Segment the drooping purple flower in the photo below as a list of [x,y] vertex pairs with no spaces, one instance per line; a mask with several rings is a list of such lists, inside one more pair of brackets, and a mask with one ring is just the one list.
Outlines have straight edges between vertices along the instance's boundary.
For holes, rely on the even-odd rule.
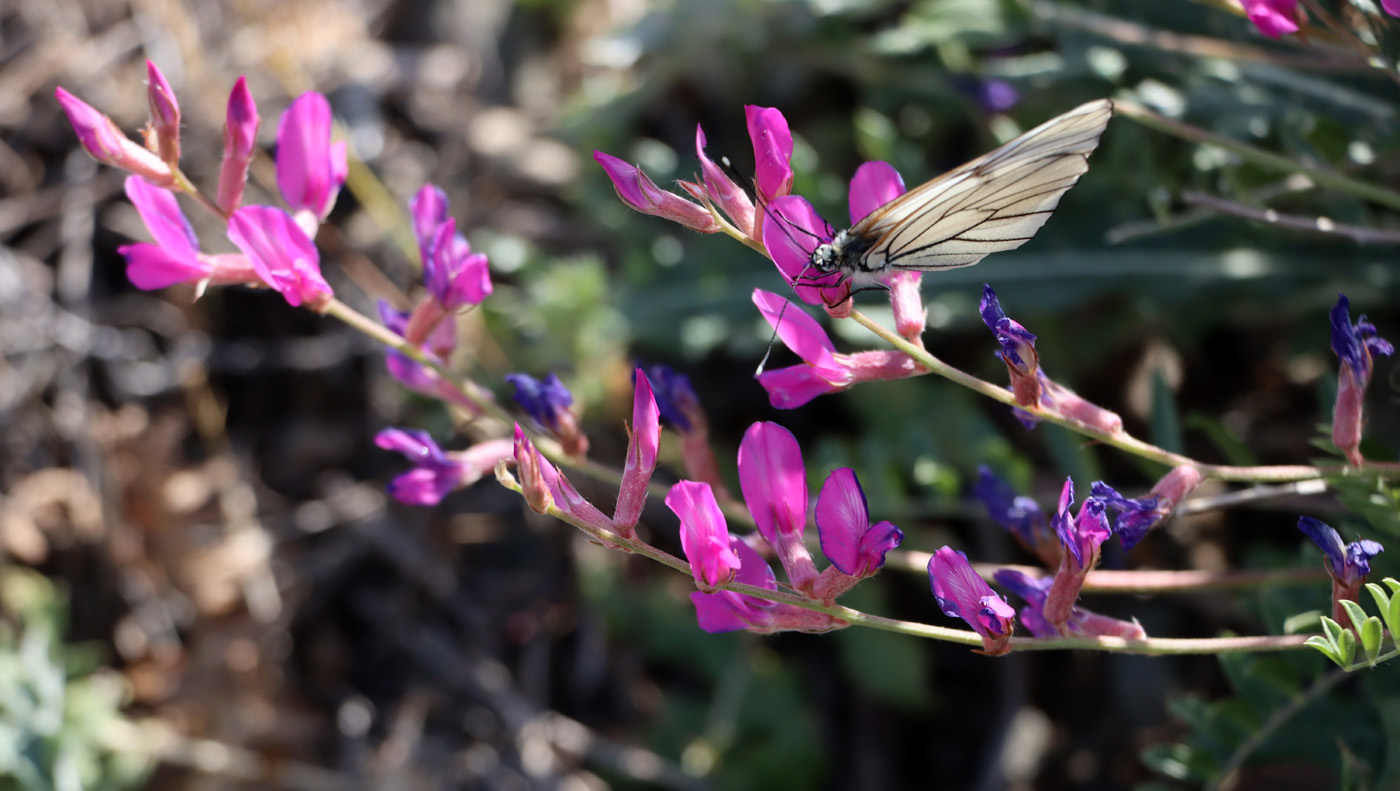
[[319,255],[313,242],[290,215],[274,206],[243,206],[230,217],[227,231],[229,239],[247,255],[257,273],[265,284],[282,294],[288,303],[295,307],[304,303],[315,311],[324,308],[333,298],[333,291],[321,274]]
[[1332,331],[1332,348],[1341,361],[1332,433],[1333,442],[1346,456],[1350,463],[1359,466],[1365,461],[1359,449],[1362,436],[1365,393],[1370,381],[1374,366],[1373,354],[1390,355],[1394,350],[1391,344],[1378,336],[1376,328],[1362,315],[1353,326],[1349,313],[1349,302],[1345,294],[1339,294],[1338,302],[1330,312]]
[[1242,0],[1246,15],[1253,24],[1266,36],[1277,39],[1283,35],[1296,32],[1299,28],[1298,17],[1297,0]]
[[173,182],[173,173],[169,165],[153,153],[130,139],[106,116],[61,87],[57,87],[54,95],[64,111],[83,148],[97,161],[138,175],[159,186],[170,186]]
[[973,570],[964,553],[945,546],[934,553],[929,562],[928,572],[933,593],[944,615],[963,619],[983,640],[984,651],[989,654],[1000,654],[1010,650],[1009,640],[1013,629],[1015,610],[1000,596]]
[[375,442],[379,447],[400,453],[415,465],[414,469],[400,475],[391,482],[388,489],[390,495],[404,504],[424,506],[436,505],[450,492],[478,481],[499,462],[513,455],[513,443],[509,440],[492,440],[477,444],[464,451],[454,453],[444,452],[426,432],[415,430],[387,429],[376,435]]
[[630,537],[639,519],[647,494],[647,489],[657,462],[660,429],[659,422],[660,413],[649,379],[639,368],[634,373],[635,384],[633,417],[624,469],[613,518],[616,532],[625,537]]
[[997,524],[1007,530],[1028,550],[1036,554],[1051,565],[1058,565],[1062,549],[1054,533],[1050,530],[1047,516],[1033,498],[1016,494],[1009,483],[999,477],[987,466],[981,465],[978,471],[978,479],[972,490],[974,496],[986,506],[990,518]]
[[313,235],[316,226],[328,216],[348,175],[347,148],[344,142],[331,143],[332,120],[330,104],[321,93],[307,92],[295,99],[280,118],[277,134],[276,166],[278,187],[287,205],[302,224],[304,232],[309,236]]
[[879,350],[841,355],[818,322],[803,310],[774,293],[755,288],[752,300],[786,346],[803,359],[803,364],[763,372],[756,377],[768,393],[772,406],[782,409],[796,408],[823,394],[839,392],[859,382],[891,380],[915,375],[923,370],[904,352]]
[[990,285],[985,283],[980,307],[980,314],[985,324],[993,333],[1001,348],[1000,355],[1006,365],[1012,384],[1012,389],[1018,404],[1029,406],[1040,403],[1042,394],[1038,366],[1038,355],[1034,345],[1036,337],[1017,322],[1007,317]]
[[581,431],[578,413],[571,407],[574,401],[572,395],[555,374],[551,373],[542,381],[521,372],[504,377],[515,387],[514,399],[536,423],[550,432],[564,447],[566,454],[580,457],[586,454],[589,445],[587,437]]
[[[1019,620],[1033,636],[1040,638],[1056,637],[1060,632],[1045,618],[1044,611],[1053,583],[1053,578],[1049,576],[1032,577],[1014,569],[1000,569],[994,575],[995,581],[1026,601],[1028,605],[1020,610]],[[1085,637],[1110,636],[1133,640],[1145,639],[1146,633],[1137,621],[1124,621],[1095,613],[1075,605],[1066,624],[1068,632]]]
[[465,237],[456,231],[456,221],[448,216],[447,195],[435,185],[427,184],[410,201],[410,214],[421,257],[425,285],[444,310],[450,313],[470,305],[480,304],[492,291],[488,259],[483,253],[474,253]]
[[793,587],[809,594],[817,576],[815,565],[803,542],[808,502],[806,475],[800,448],[795,437],[785,428],[773,422],[758,422],[751,425],[741,441],[737,464],[743,497],[760,533],[776,551]]
[[1201,481],[1200,471],[1190,465],[1181,465],[1170,471],[1154,485],[1146,496],[1136,499],[1126,498],[1102,481],[1093,482],[1091,486],[1092,496],[1102,499],[1108,507],[1119,512],[1112,531],[1121,538],[1124,549],[1130,549],[1137,543],[1154,527],[1165,521],[1172,511]]
[[853,577],[866,577],[878,572],[884,563],[886,554],[902,542],[903,534],[899,528],[887,521],[871,524],[865,495],[853,470],[849,468],[838,468],[830,473],[819,494],[815,512],[815,519],[823,554],[844,573]]
[[704,590],[711,590],[734,579],[740,568],[740,559],[735,553],[725,519],[708,484],[690,481],[681,481],[672,486],[664,502],[680,519],[680,537],[683,551],[691,566],[693,576],[698,587]]
[[241,203],[247,176],[254,155],[260,123],[260,117],[244,76],[240,76],[231,91],[227,106],[224,133],[224,146],[218,185],[218,205],[229,213],[236,210]]
[[706,208],[676,194],[661,189],[639,168],[613,156],[600,151],[594,151],[594,158],[604,170],[613,184],[619,198],[632,209],[641,213],[664,218],[703,233],[715,233],[721,231],[721,226]]
[[164,75],[154,62],[147,60],[148,80],[148,102],[150,110],[151,128],[156,144],[156,150],[162,161],[174,166],[180,158],[180,109],[173,89]]
[[1106,515],[1106,505],[1101,498],[1091,496],[1084,501],[1077,517],[1071,517],[1071,509],[1074,499],[1073,481],[1067,478],[1061,494],[1056,514],[1052,518],[1052,524],[1065,549],[1043,612],[1045,619],[1063,633],[1085,579],[1099,560],[1101,546],[1112,534]]
[[1300,517],[1298,526],[1325,554],[1325,565],[1332,580],[1333,619],[1341,624],[1351,624],[1344,601],[1357,601],[1362,586],[1370,570],[1370,559],[1383,551],[1383,546],[1374,541],[1363,538],[1345,545],[1335,529],[1317,519],[1309,517]]

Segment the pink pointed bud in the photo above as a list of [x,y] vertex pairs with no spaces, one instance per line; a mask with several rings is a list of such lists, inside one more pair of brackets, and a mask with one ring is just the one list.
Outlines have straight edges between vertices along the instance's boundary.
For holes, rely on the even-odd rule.
[[161,71],[152,61],[148,60],[148,99],[151,117],[151,127],[155,136],[156,150],[162,161],[174,167],[178,162],[180,155],[180,109],[173,89]]
[[702,128],[697,125],[696,136],[697,155],[701,163],[704,186],[703,191],[710,201],[721,210],[735,227],[745,235],[762,242],[755,234],[754,225],[755,211],[753,203],[747,193],[728,176],[725,171],[709,159],[704,152],[706,141]]
[[649,380],[640,368],[635,373],[634,409],[625,466],[616,504],[613,522],[616,532],[625,537],[632,536],[647,496],[647,488],[657,463],[660,412]]
[[[1052,380],[1044,374],[1044,369],[1036,369],[1041,391],[1041,408],[1057,412],[1062,416],[1084,427],[1110,434],[1117,434],[1122,432],[1122,418],[1115,413],[1087,401],[1068,388]],[[1019,418],[1028,429],[1033,428],[1038,421],[1036,417],[1020,410],[1014,410]]]
[[82,146],[95,160],[143,177],[157,186],[168,186],[174,182],[171,167],[153,153],[127,137],[104,115],[59,86],[55,91],[55,96],[62,107]]
[[280,293],[294,307],[304,303],[313,310],[322,310],[333,298],[333,292],[322,276],[317,248],[289,214],[275,207],[254,205],[241,207],[229,218],[228,238],[247,255],[263,282]]
[[309,91],[294,100],[281,117],[278,128],[276,157],[278,186],[286,203],[309,237],[314,234],[314,226],[325,219],[331,210],[348,174],[345,143],[331,143],[332,119],[330,106],[324,95]]
[[759,531],[777,553],[793,587],[810,595],[817,576],[814,562],[803,542],[807,511],[808,495],[805,469],[797,440],[788,430],[773,422],[758,422],[750,426],[742,439],[738,456],[738,468],[742,494]]
[[712,591],[715,587],[733,581],[742,563],[732,547],[725,519],[708,484],[689,481],[681,481],[673,486],[665,499],[665,503],[676,515],[680,521],[680,537],[683,551],[690,564],[697,587],[704,591]]
[[992,655],[1003,654],[1010,650],[1009,642],[1014,624],[1015,610],[1000,596],[973,570],[964,553],[945,546],[930,557],[928,569],[933,594],[944,614],[964,620],[983,639],[983,652]]
[[901,336],[914,343],[921,343],[920,339],[927,322],[927,312],[923,304],[920,292],[922,273],[917,271],[896,271],[887,277],[886,282],[890,290],[890,299],[896,330]]
[[549,509],[554,506],[552,478],[557,478],[557,473],[549,462],[542,457],[517,423],[514,429],[514,455],[522,493],[528,506],[534,511],[541,514],[548,513]]
[[664,218],[703,233],[715,233],[720,231],[720,225],[707,209],[678,195],[661,189],[640,169],[618,158],[596,150],[593,157],[601,165],[612,182],[620,199],[631,208],[641,213]]
[[224,132],[224,146],[218,186],[218,205],[230,213],[238,208],[241,203],[247,176],[255,151],[260,118],[245,77],[240,75],[233,88],[228,99]]

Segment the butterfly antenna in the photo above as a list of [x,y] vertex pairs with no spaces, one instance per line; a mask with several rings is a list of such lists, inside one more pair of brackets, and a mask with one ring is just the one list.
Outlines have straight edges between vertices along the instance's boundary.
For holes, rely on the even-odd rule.
[[767,362],[770,356],[777,337],[779,328],[787,307],[790,303],[784,301],[776,321],[773,324],[773,328],[763,357],[758,365],[755,373],[755,377],[759,376],[763,374]]

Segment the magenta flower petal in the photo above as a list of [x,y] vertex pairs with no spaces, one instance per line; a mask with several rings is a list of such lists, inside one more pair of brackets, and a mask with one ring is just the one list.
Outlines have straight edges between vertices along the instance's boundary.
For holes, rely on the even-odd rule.
[[666,504],[680,519],[680,535],[683,551],[690,564],[697,586],[707,589],[732,581],[740,568],[740,560],[732,548],[726,522],[709,485],[691,481],[680,481],[672,487],[665,499]]
[[1385,12],[1394,17],[1400,17],[1400,0],[1381,0],[1381,5]]
[[661,414],[648,377],[639,367],[634,373],[634,407],[627,454],[613,519],[614,525],[620,533],[628,534],[637,523],[647,496],[647,489],[657,462]]
[[198,240],[192,227],[180,209],[177,198],[171,191],[154,185],[142,178],[130,175],[125,181],[125,192],[137,210],[156,243],[165,248],[172,255],[178,257],[193,257],[198,251]]
[[754,150],[756,167],[755,184],[760,204],[767,204],[776,198],[789,194],[792,186],[793,172],[790,164],[793,148],[792,137],[787,123],[782,113],[775,108],[751,106],[745,106],[747,126]]
[[833,385],[818,375],[816,369],[808,365],[797,365],[766,371],[756,378],[768,394],[771,406],[781,409],[792,409],[802,406],[821,395],[838,392],[843,388]]
[[1002,597],[998,596],[982,578],[973,570],[964,553],[945,546],[933,554],[928,567],[932,590],[941,610],[948,616],[962,619],[983,638],[988,651],[994,651],[996,647],[990,643],[1003,643],[1010,634],[1015,611]]
[[211,273],[211,266],[195,255],[186,256],[172,254],[168,248],[148,243],[137,243],[119,247],[118,252],[125,257],[127,264],[127,278],[140,290],[155,290],[182,283],[202,280]]
[[445,191],[433,184],[425,184],[410,201],[409,208],[414,232],[419,248],[422,265],[428,267],[433,257],[432,253],[439,229],[448,220],[448,199]]
[[343,143],[331,145],[331,108],[325,97],[317,92],[308,92],[295,99],[281,117],[278,128],[276,157],[278,186],[285,201],[293,213],[305,211],[322,220],[328,215],[347,174],[346,149]]
[[836,373],[837,363],[833,358],[836,348],[817,320],[804,311],[776,294],[755,288],[751,299],[785,345],[808,363]]
[[744,235],[752,237],[755,211],[753,203],[748,194],[729,177],[723,170],[707,157],[704,151],[706,140],[702,128],[697,125],[696,136],[697,156],[701,164],[702,179],[706,195],[731,221]]
[[815,519],[823,553],[841,572],[854,577],[870,576],[883,566],[885,552],[899,545],[903,536],[902,531],[887,521],[874,526],[870,525],[867,501],[854,471],[849,468],[839,468],[829,475],[819,494],[815,512]]
[[805,472],[800,448],[795,437],[785,428],[773,422],[756,422],[744,434],[738,456],[738,469],[743,496],[761,534],[776,548],[781,542],[780,536],[801,536],[805,527],[808,493]]
[[248,171],[254,154],[260,122],[260,118],[245,77],[240,76],[233,87],[228,100],[224,133],[224,147],[218,186],[218,204],[227,211],[234,211],[241,203]]
[[1271,38],[1278,38],[1283,35],[1296,32],[1298,28],[1297,19],[1297,0],[1242,0],[1246,15],[1262,33]]
[[[773,602],[744,594],[721,590],[713,593],[693,592],[690,597],[696,609],[697,621],[701,629],[711,634],[752,628],[761,631],[769,624],[770,613],[777,608]],[[734,581],[776,591],[776,579],[769,565],[753,548],[739,538],[730,537],[730,548],[741,564]]]
[[249,258],[258,274],[268,286],[279,292],[294,307],[304,303],[313,308],[321,307],[332,298],[333,292],[321,275],[318,254],[314,244],[286,212],[274,207],[253,205],[240,208],[229,219],[228,236]]
[[882,161],[871,161],[863,164],[858,168],[851,181],[849,189],[849,208],[851,224],[855,225],[876,209],[891,201],[906,191],[902,178],[894,167]]

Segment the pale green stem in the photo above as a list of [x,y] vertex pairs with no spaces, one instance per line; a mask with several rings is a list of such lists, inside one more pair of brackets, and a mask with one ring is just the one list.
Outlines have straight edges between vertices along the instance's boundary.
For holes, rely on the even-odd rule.
[[1132,102],[1114,101],[1115,113],[1155,130],[1196,143],[1213,145],[1228,151],[1242,159],[1265,168],[1282,172],[1303,174],[1320,186],[1344,192],[1400,211],[1400,194],[1380,186],[1346,176],[1333,170],[1304,165],[1284,156],[1237,141],[1200,128],[1169,119]]

